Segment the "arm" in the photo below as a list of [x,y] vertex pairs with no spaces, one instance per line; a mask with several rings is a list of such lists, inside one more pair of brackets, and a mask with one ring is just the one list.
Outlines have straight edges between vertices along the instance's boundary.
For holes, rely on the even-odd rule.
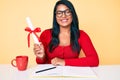
[[45,56],[45,52],[44,47],[41,41],[40,45],[36,44],[34,44],[34,53],[36,56],[36,60],[37,64],[41,64],[45,63],[46,59]]
[[81,31],[79,42],[81,48],[85,54],[86,57],[79,58],[69,59],[65,59],[65,65],[78,66],[98,66],[99,64],[99,59],[96,51],[89,37],[85,32]]
[[[46,62],[45,55],[45,51],[44,47],[43,42],[42,42],[44,37],[43,35],[43,32],[41,35],[39,39],[40,43],[40,45],[36,44],[34,44],[34,52],[36,56],[36,63],[39,64],[44,64]],[[43,36],[42,38],[41,36]]]
[[44,64],[46,62],[46,58],[42,59],[38,57],[36,57],[36,63],[39,64]]
[[39,41],[43,44],[44,54],[45,54],[43,58],[42,58],[36,56],[36,60],[37,64],[43,64],[47,62],[47,57],[46,52],[48,44],[50,40],[50,30],[46,30],[42,32],[40,36]]

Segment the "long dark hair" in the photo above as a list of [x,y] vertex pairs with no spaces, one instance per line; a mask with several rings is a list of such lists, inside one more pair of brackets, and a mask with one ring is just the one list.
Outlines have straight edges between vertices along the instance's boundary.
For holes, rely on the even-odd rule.
[[49,45],[49,51],[52,52],[59,44],[59,38],[58,38],[60,31],[59,25],[56,20],[56,11],[57,7],[59,4],[63,4],[67,6],[71,11],[72,13],[72,17],[73,19],[71,25],[71,30],[70,28],[71,32],[70,43],[72,47],[73,52],[74,51],[77,51],[79,54],[80,50],[80,47],[78,42],[78,38],[80,37],[79,27],[79,23],[77,15],[73,5],[70,1],[66,0],[59,0],[56,4],[54,8],[53,17],[53,23],[52,34],[52,38]]

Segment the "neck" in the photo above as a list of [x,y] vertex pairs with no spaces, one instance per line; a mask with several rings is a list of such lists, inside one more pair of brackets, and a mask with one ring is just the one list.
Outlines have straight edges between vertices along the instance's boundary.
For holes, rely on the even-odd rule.
[[70,33],[70,27],[60,27],[60,33]]

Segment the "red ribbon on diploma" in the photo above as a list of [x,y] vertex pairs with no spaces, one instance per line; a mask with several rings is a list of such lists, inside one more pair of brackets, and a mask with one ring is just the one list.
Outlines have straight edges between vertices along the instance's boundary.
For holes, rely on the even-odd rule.
[[41,30],[40,28],[36,28],[33,30],[31,30],[28,26],[27,28],[26,26],[25,31],[29,32],[28,36],[27,37],[28,43],[28,47],[30,47],[30,34],[33,33],[34,33],[38,40],[39,40],[39,38],[37,34],[36,35],[36,31],[37,33],[42,31]]

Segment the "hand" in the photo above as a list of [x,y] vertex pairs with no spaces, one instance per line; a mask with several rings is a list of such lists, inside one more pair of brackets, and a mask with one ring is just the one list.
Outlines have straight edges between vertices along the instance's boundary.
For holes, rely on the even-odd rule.
[[59,65],[64,66],[65,64],[65,63],[64,59],[58,58],[56,57],[52,59],[51,62],[52,64],[56,66]]
[[34,44],[34,49],[33,47],[34,53],[36,56],[37,57],[41,58],[42,60],[45,56],[45,53],[43,44],[41,42],[40,45],[36,44]]

